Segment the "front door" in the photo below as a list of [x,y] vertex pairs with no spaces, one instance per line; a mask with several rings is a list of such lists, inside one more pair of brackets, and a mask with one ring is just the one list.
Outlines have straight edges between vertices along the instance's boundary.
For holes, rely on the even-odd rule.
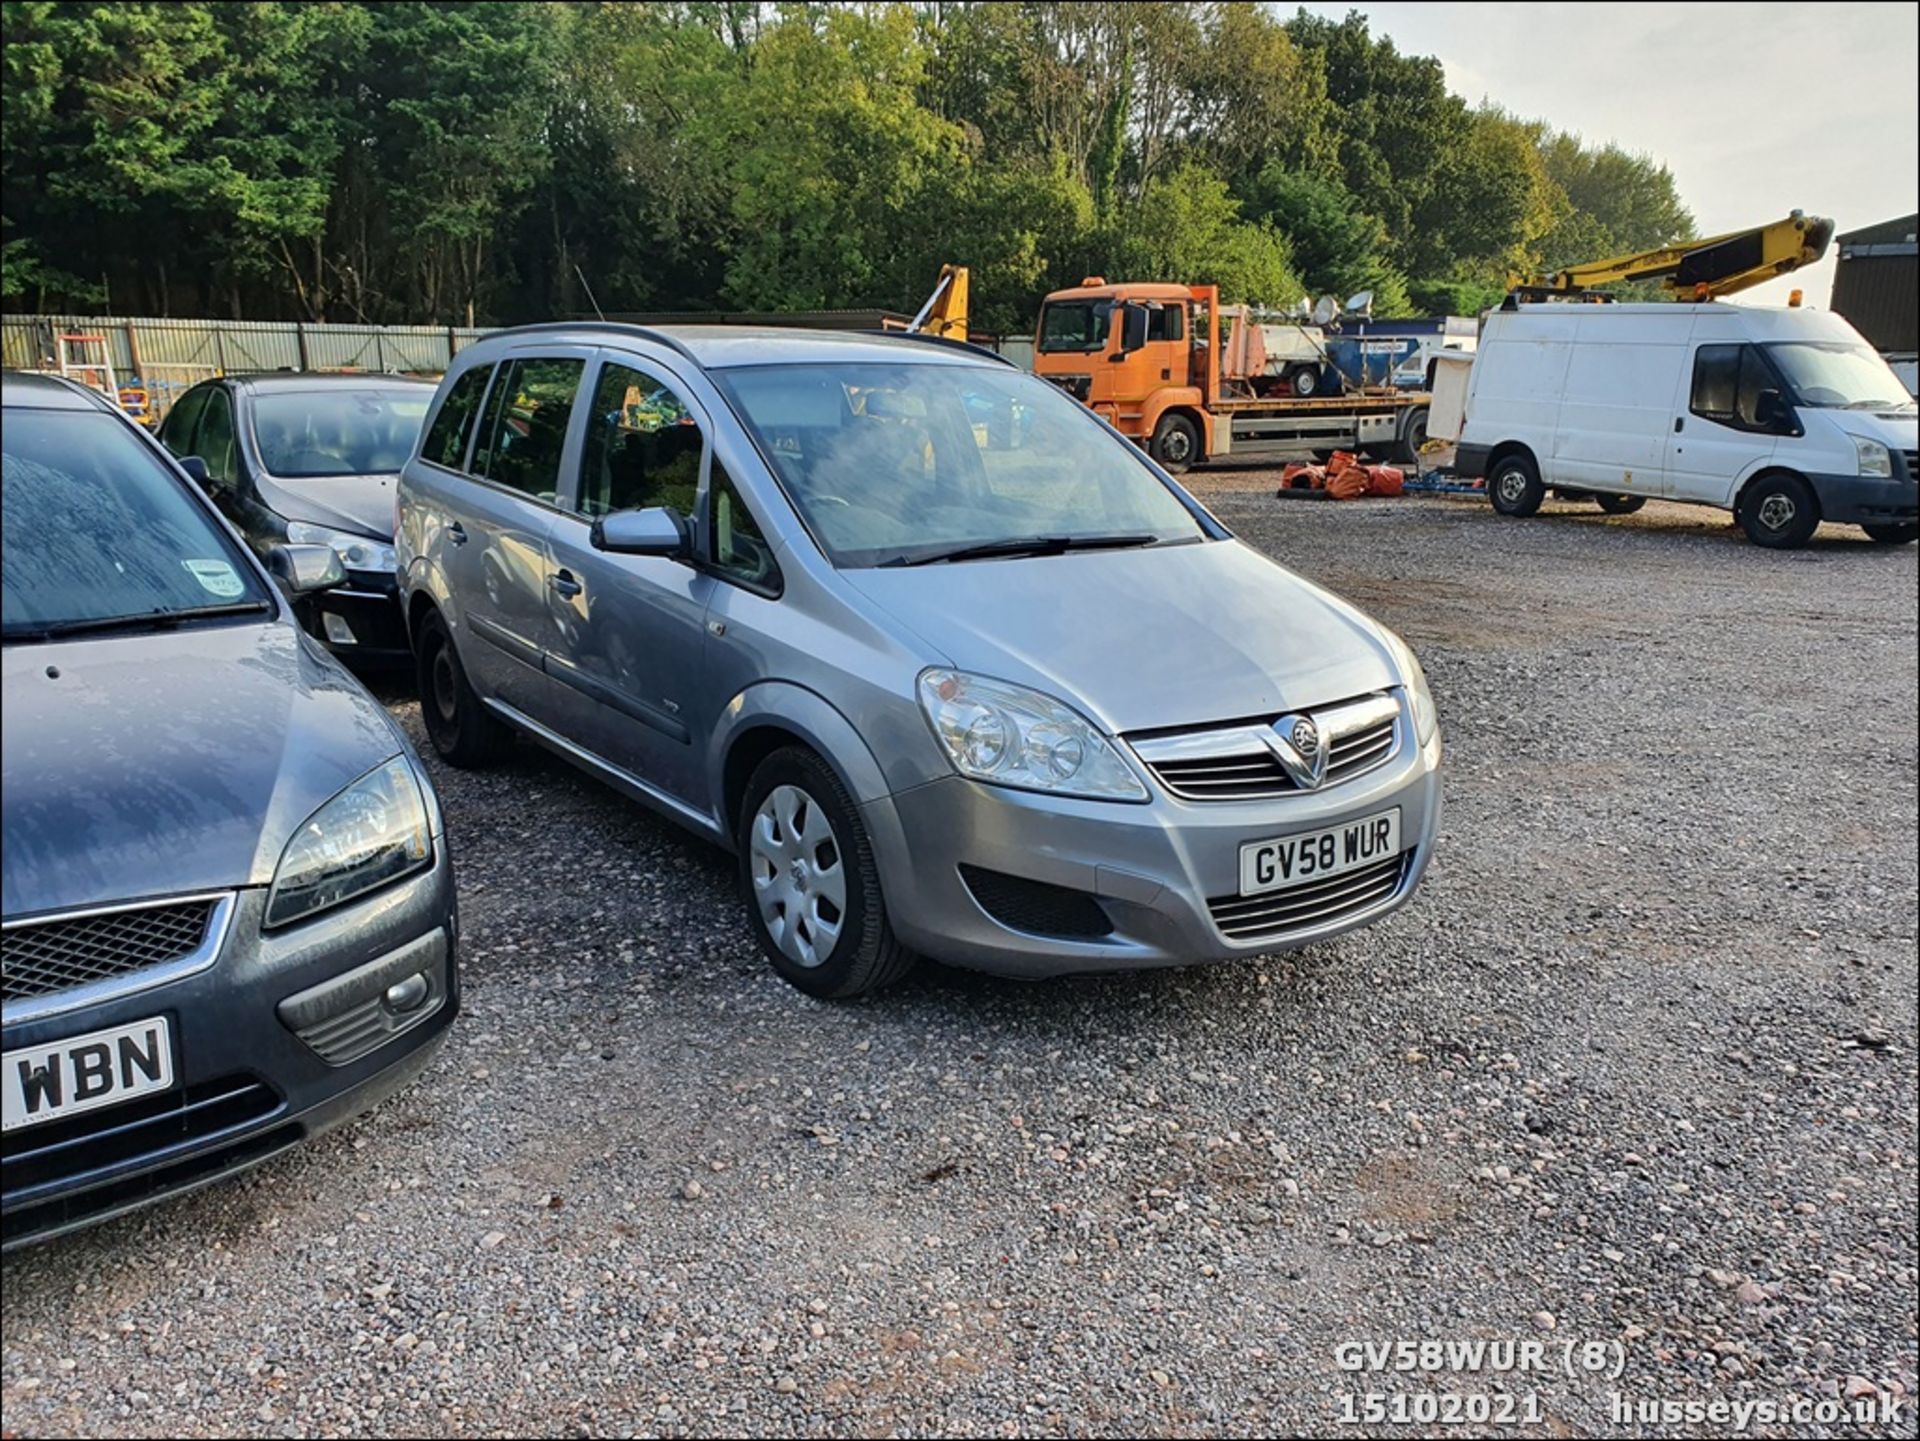
[[554,581],[547,598],[552,636],[549,669],[566,736],[655,789],[704,811],[706,803],[697,699],[701,691],[704,618],[715,581],[694,559],[611,554],[593,549],[590,532],[595,518],[617,511],[669,506],[692,525],[698,515],[709,425],[683,383],[663,366],[625,354],[604,358],[593,377],[576,471],[548,537]]
[[1759,347],[1740,341],[1696,343],[1687,378],[1687,393],[1676,403],[1667,456],[1668,493],[1678,500],[1730,505],[1738,483],[1771,460],[1778,440],[1773,426],[1761,420],[1759,396],[1764,390],[1781,388]]

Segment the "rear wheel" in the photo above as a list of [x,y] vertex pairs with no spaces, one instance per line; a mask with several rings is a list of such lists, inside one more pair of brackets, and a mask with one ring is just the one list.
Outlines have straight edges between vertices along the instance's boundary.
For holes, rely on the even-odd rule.
[[1495,510],[1504,515],[1520,518],[1532,516],[1537,512],[1544,498],[1545,491],[1537,467],[1531,458],[1523,452],[1514,452],[1505,456],[1493,467],[1488,480],[1488,495]]
[[1199,458],[1199,441],[1198,432],[1192,421],[1179,413],[1171,413],[1163,416],[1156,427],[1151,444],[1151,454],[1170,473],[1182,473]]
[[415,639],[416,671],[424,726],[437,753],[450,764],[464,768],[482,767],[500,759],[511,745],[511,732],[483,706],[465,675],[443,616],[435,609],[422,618]]
[[1645,504],[1645,497],[1614,493],[1599,493],[1594,497],[1602,510],[1608,514],[1619,515],[1631,514],[1640,510]]
[[1861,528],[1875,543],[1886,545],[1900,545],[1912,543],[1920,536],[1920,524],[1909,522],[1892,524],[1863,524]]
[[741,884],[753,930],[773,968],[794,987],[827,999],[851,998],[893,983],[910,969],[916,957],[898,941],[888,921],[870,837],[854,803],[835,772],[810,750],[792,745],[774,752],[756,768],[747,786],[738,823]]
[[1818,500],[1806,482],[1796,475],[1779,472],[1761,477],[1752,483],[1741,496],[1736,512],[1737,520],[1750,541],[1765,548],[1790,549],[1805,546],[1820,522]]
[[1407,411],[1402,421],[1395,458],[1410,464],[1417,464],[1421,447],[1426,444],[1428,437],[1429,412],[1427,407],[1419,406]]

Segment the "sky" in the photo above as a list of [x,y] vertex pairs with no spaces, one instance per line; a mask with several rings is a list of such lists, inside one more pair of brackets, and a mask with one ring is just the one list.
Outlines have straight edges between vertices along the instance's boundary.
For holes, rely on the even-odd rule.
[[[1704,236],[1779,219],[1795,208],[1835,219],[1839,234],[1920,210],[1920,7],[1912,4],[1688,4],[1314,3],[1302,8],[1335,18],[1357,8],[1403,52],[1440,57],[1452,89],[1473,104],[1487,99],[1524,118],[1539,118],[1585,139],[1651,155],[1669,167]],[[1836,246],[1820,264],[1740,294],[1742,302],[1783,305],[1791,288],[1802,288],[1808,306],[1828,303]]]

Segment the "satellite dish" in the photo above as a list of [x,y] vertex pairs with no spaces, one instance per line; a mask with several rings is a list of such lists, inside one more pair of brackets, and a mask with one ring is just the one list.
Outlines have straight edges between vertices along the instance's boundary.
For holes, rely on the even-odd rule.
[[1339,305],[1332,295],[1323,295],[1314,303],[1311,313],[1311,318],[1316,324],[1325,325],[1331,323],[1339,313]]
[[1303,296],[1295,303],[1294,312],[1299,318],[1304,319],[1310,318],[1313,308],[1312,303],[1307,297]]
[[1345,310],[1369,316],[1375,293],[1369,290],[1363,290],[1348,299],[1345,304]]

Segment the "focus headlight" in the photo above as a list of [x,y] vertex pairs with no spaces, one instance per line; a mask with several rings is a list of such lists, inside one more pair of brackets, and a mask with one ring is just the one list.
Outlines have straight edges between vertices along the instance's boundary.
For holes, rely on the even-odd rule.
[[1437,731],[1438,720],[1437,709],[1423,668],[1414,653],[1397,634],[1383,629],[1383,633],[1398,663],[1402,678],[1410,699],[1418,743],[1424,747]]
[[1891,478],[1893,474],[1891,452],[1887,446],[1874,440],[1855,436],[1854,440],[1858,459],[1858,473],[1862,476]]
[[1072,708],[1046,694],[1014,684],[935,667],[922,672],[917,687],[920,704],[949,759],[961,774],[980,781],[1037,791],[1094,798],[1139,801],[1147,799],[1146,788],[1108,740]]
[[264,925],[271,927],[285,924],[342,903],[431,863],[432,847],[427,807],[411,766],[404,756],[396,756],[353,782],[309,817],[290,839],[279,862],[269,894]]
[[301,521],[291,521],[286,529],[289,543],[325,545],[334,550],[344,568],[353,571],[391,573],[398,567],[394,545],[386,542]]

